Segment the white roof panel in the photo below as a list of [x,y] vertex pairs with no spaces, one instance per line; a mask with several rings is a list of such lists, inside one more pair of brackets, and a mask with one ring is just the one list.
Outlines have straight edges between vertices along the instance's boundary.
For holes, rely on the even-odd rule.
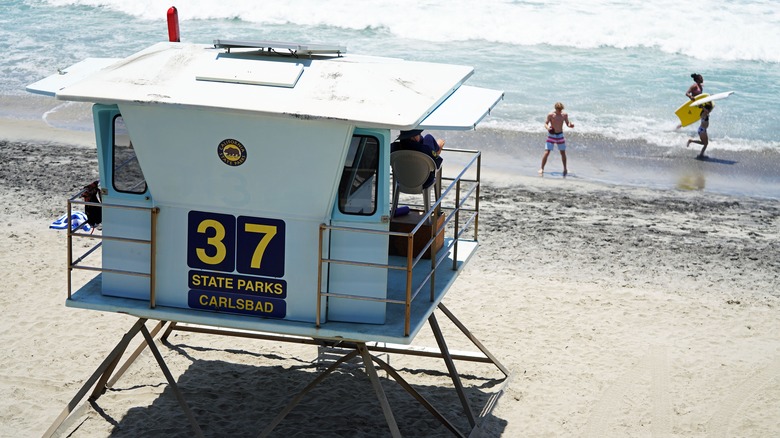
[[47,77],[26,87],[28,92],[50,96],[55,96],[58,91],[81,80],[106,67],[120,60],[119,58],[88,58],[62,70],[59,70],[57,74]]
[[467,130],[474,129],[478,123],[482,120],[503,97],[503,91],[494,90],[464,85],[459,88],[438,107],[419,125],[419,129]]
[[467,80],[473,73],[473,67],[350,55],[339,57],[300,59],[263,54],[242,53],[236,60],[237,65],[247,65],[247,77],[266,74],[266,67],[282,64],[281,70],[300,64],[304,70],[292,87],[271,86],[243,83],[232,83],[197,80],[198,73],[207,71],[225,59],[227,54],[213,46],[179,43],[158,43],[57,92],[57,99],[111,104],[127,102],[147,104],[165,104],[222,109],[290,117],[338,120],[365,127],[378,127],[394,129],[410,129],[415,127]]

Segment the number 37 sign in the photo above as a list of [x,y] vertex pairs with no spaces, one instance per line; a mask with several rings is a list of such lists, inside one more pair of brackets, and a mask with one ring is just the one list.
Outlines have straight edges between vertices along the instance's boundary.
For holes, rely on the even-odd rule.
[[190,211],[188,218],[188,234],[187,257],[188,266],[195,269],[204,269],[212,271],[231,272],[236,271],[243,274],[270,277],[283,277],[285,269],[285,224],[282,220],[244,216],[235,217],[232,215],[197,211]]

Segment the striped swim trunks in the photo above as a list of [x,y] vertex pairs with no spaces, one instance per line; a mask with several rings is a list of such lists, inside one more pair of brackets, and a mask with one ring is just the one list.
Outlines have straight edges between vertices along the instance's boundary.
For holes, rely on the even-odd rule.
[[546,150],[553,150],[556,144],[558,146],[558,150],[565,151],[566,147],[564,136],[562,132],[558,133],[553,134],[553,133],[548,134],[546,145]]

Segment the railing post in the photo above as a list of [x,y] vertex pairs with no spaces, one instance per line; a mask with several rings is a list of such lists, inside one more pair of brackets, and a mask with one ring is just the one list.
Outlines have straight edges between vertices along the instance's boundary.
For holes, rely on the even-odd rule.
[[[429,298],[430,302],[433,302],[435,298],[435,275],[437,256],[435,249],[436,249],[436,243],[439,233],[438,225],[439,219],[439,203],[434,211],[434,218],[431,223],[431,238],[428,243],[429,245],[429,251],[431,263],[431,270],[432,274],[430,278],[429,291]],[[439,198],[435,201],[438,202]]]
[[455,204],[454,234],[453,255],[452,269],[455,270],[457,269],[458,252],[459,234],[459,226],[460,204],[460,197],[461,181],[459,178],[456,183]]
[[316,304],[315,326],[320,329],[321,320],[320,316],[321,310],[321,305],[322,273],[322,268],[323,262],[322,258],[323,242],[323,233],[325,229],[325,225],[320,223],[319,232],[318,255],[318,274],[317,281]]
[[410,233],[408,236],[407,249],[407,258],[406,281],[405,315],[404,336],[410,336],[411,303],[411,290],[413,267],[413,252],[414,242],[413,244],[414,235]]
[[150,242],[150,308],[156,308],[156,292],[155,288],[156,280],[156,228],[159,211],[159,207],[155,207],[151,209],[150,226],[151,227],[150,234],[151,241]]
[[72,224],[72,206],[70,198],[67,203],[67,212],[68,218],[67,235],[67,289],[68,299],[71,299],[72,291]]
[[474,240],[478,242],[479,216],[480,188],[481,188],[481,151],[477,157],[476,183],[477,185],[475,195],[476,195],[475,204],[476,215],[474,221]]

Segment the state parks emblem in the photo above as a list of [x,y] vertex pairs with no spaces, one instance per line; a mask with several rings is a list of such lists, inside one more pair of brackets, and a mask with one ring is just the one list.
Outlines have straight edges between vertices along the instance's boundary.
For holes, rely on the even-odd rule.
[[233,139],[225,139],[219,143],[217,150],[218,155],[222,162],[230,166],[237,166],[241,165],[246,161],[247,155],[246,149],[240,141]]

